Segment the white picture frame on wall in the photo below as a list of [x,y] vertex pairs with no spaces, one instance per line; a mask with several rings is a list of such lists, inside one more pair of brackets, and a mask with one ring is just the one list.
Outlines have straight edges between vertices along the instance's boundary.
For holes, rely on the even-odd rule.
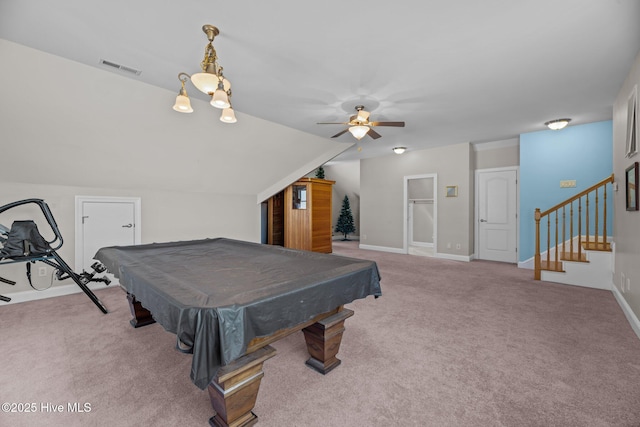
[[625,157],[629,158],[632,157],[638,153],[638,142],[640,129],[640,125],[638,121],[638,108],[637,85],[635,85],[632,90],[628,98],[627,121],[626,146]]

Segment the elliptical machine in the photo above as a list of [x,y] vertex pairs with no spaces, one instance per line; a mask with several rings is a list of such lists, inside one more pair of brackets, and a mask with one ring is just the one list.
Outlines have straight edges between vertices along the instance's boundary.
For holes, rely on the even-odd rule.
[[[32,198],[13,202],[0,207],[0,214],[12,208],[31,203],[38,205],[54,234],[54,240],[48,241],[39,233],[37,226],[33,220],[24,220],[14,221],[10,229],[0,224],[0,265],[12,263],[26,262],[27,277],[31,287],[31,264],[42,262],[54,268],[57,280],[72,279],[103,313],[109,313],[104,305],[87,285],[91,282],[102,282],[109,286],[111,280],[107,277],[95,277],[96,274],[102,273],[107,269],[99,262],[95,262],[91,267],[94,272],[75,273],[56,251],[63,245],[63,239],[56,222],[47,204],[41,199]],[[0,277],[0,282],[15,286],[16,282]],[[0,301],[10,302],[11,298],[0,295]]]

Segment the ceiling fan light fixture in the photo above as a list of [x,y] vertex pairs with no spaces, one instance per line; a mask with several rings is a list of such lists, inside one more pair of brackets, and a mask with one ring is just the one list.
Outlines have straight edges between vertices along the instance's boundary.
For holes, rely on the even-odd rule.
[[355,138],[359,140],[363,138],[368,132],[370,127],[359,125],[356,126],[353,126],[349,127],[349,131]]
[[568,125],[568,123],[572,120],[569,118],[562,118],[564,119],[559,119],[546,122],[545,124],[549,129],[554,130],[558,130],[562,129]]
[[361,122],[368,122],[369,117],[371,113],[364,110],[364,106],[360,105],[356,106],[357,114],[355,118],[356,121]]
[[355,108],[357,112],[356,114],[350,116],[348,122],[340,122],[336,123],[332,122],[322,122],[316,123],[321,125],[328,124],[336,124],[347,125],[347,128],[344,129],[331,137],[332,138],[336,138],[342,135],[348,131],[358,140],[360,140],[366,135],[375,140],[382,136],[373,129],[373,127],[377,126],[405,127],[405,121],[369,121],[370,113],[364,110],[364,106],[358,104]]
[[401,154],[405,152],[406,151],[406,147],[395,147],[392,149],[395,154]]

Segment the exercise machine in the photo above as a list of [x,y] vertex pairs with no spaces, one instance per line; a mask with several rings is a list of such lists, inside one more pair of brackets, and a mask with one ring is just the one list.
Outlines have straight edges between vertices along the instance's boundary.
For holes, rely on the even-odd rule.
[[[0,214],[10,209],[27,204],[35,204],[39,207],[53,232],[54,238],[48,242],[40,233],[36,224],[33,220],[15,220],[10,228],[0,224],[0,265],[12,263],[26,262],[26,272],[29,283],[33,287],[31,279],[31,264],[41,262],[54,268],[55,274],[58,280],[72,279],[100,310],[104,313],[108,312],[104,305],[87,285],[91,282],[101,282],[109,285],[111,280],[107,277],[96,277],[97,274],[103,273],[106,269],[100,262],[95,262],[91,267],[93,271],[78,273],[73,271],[57,252],[63,244],[63,239],[56,222],[48,205],[41,199],[32,198],[13,202],[0,207]],[[15,285],[15,281],[0,277],[0,282],[11,285]],[[0,301],[10,302],[10,298],[0,295]]]

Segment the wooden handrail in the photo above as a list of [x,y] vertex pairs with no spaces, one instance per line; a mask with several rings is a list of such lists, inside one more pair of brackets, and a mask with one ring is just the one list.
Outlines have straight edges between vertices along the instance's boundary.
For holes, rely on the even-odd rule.
[[[546,252],[545,269],[551,269],[557,271],[561,270],[561,258],[577,261],[582,261],[582,247],[584,242],[587,250],[593,248],[607,250],[607,184],[614,182],[614,173],[610,176],[547,210],[541,212],[539,208],[535,209],[534,217],[536,229],[535,233],[534,278],[540,281],[543,262],[541,256],[540,221],[543,217],[547,216],[546,233]],[[600,201],[598,191],[599,187],[603,187],[603,233],[601,241],[599,234],[599,223],[600,219],[599,210]],[[569,253],[566,252],[565,237],[566,222],[565,209],[568,204],[570,209]],[[592,209],[595,209],[595,240],[592,245],[590,233],[590,221],[589,214]],[[574,204],[577,200],[577,235],[574,237]],[[562,241],[559,243],[559,212],[562,208]],[[590,208],[589,194],[595,191],[595,208]],[[553,235],[551,227],[551,214],[555,211],[555,226]],[[553,237],[555,241],[553,264],[551,260],[551,241]],[[584,241],[582,233],[583,215],[586,228],[586,241]],[[577,258],[573,251],[574,247],[573,240],[577,236]],[[582,198],[585,197],[586,205],[583,213]],[[562,247],[559,254],[560,243]]]
[[598,183],[586,189],[574,196],[540,213],[540,217],[543,217],[565,205],[569,204],[571,202],[576,200],[599,187],[607,184],[608,183],[614,183],[614,174],[610,174],[612,175],[604,179]]

